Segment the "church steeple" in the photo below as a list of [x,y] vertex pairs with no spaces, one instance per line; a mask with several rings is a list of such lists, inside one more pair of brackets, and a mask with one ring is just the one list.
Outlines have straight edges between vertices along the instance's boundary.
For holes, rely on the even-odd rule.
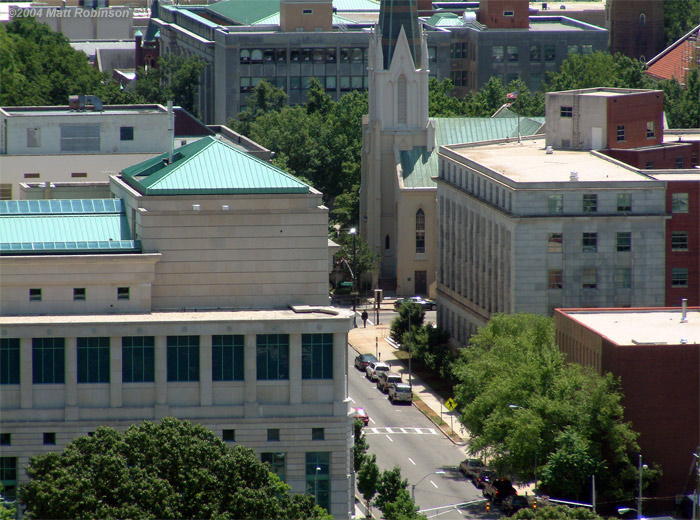
[[421,68],[421,37],[417,11],[417,0],[381,0],[380,9],[379,25],[385,70],[389,69],[402,27],[405,31],[413,61],[416,69]]

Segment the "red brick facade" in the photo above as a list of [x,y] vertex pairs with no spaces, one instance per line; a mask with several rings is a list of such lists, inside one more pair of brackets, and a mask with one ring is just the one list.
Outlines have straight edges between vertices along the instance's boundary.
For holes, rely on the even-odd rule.
[[[700,181],[667,181],[666,201],[667,211],[672,217],[666,223],[666,300],[665,305],[670,307],[679,306],[683,298],[687,299],[689,305],[700,305],[700,225]],[[685,286],[673,284],[673,269],[687,269],[687,282]],[[687,249],[673,248],[674,232],[687,234]],[[681,202],[684,198],[683,194],[687,194],[687,212],[677,211],[681,206]],[[676,199],[676,211],[674,211],[674,199]]]
[[505,28],[509,29],[518,28],[529,28],[529,4],[528,0],[481,0],[479,6],[479,11],[477,15],[477,20],[489,28]]
[[[616,95],[608,98],[607,109],[607,133],[608,139],[607,148],[618,149],[625,149],[650,146],[660,144],[663,139],[663,93],[659,91],[650,91],[642,93],[632,93]],[[648,123],[653,123],[653,128],[649,129]],[[622,137],[620,141],[620,127],[622,127]]]

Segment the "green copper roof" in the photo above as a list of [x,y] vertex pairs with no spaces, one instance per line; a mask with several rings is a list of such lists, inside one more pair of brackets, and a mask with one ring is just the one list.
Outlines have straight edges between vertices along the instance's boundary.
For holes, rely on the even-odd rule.
[[90,200],[59,200],[5,201],[0,205],[0,253],[4,255],[9,254],[27,254],[38,251],[43,254],[64,252],[131,252],[141,250],[140,242],[132,240],[127,220],[122,208],[121,199],[92,199]]
[[[485,141],[517,137],[518,133],[518,118],[468,118],[435,118],[436,128],[436,146],[431,153],[424,147],[414,147],[411,151],[400,151],[400,159],[404,188],[417,188],[434,187],[436,183],[430,178],[438,174],[438,147],[444,145]],[[544,117],[539,118],[520,118],[520,132],[522,136],[533,135],[538,132],[544,123]]]
[[426,20],[426,24],[433,27],[460,27],[465,25],[464,19],[454,13],[450,12],[438,12]]
[[[281,13],[277,12],[269,16],[256,21],[252,25],[280,25],[280,14]],[[356,23],[353,20],[339,16],[336,14],[332,14],[332,24],[337,25],[347,25]]]
[[213,137],[206,137],[175,150],[172,163],[167,164],[167,153],[122,170],[122,179],[142,194],[157,195],[220,194],[309,193],[309,186],[287,173],[228,144]]
[[280,8],[279,0],[227,0],[207,6],[207,10],[211,11],[234,22],[245,25],[249,25],[254,23],[275,13],[279,12]]

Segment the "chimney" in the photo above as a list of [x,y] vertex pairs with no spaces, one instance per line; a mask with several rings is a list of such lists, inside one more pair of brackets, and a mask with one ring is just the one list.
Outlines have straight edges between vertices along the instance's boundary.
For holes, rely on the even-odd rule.
[[682,314],[681,323],[686,323],[688,322],[687,317],[687,299],[683,297],[682,302]]
[[171,165],[173,161],[174,149],[174,141],[175,135],[174,122],[174,118],[173,101],[169,100],[167,105],[168,115],[168,131],[169,153],[168,161]]

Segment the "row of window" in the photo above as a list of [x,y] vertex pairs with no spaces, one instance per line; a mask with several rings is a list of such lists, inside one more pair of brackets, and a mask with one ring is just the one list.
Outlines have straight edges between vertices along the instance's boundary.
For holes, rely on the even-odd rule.
[[[94,124],[84,125],[80,124],[66,124],[60,126],[60,143],[62,152],[85,151],[100,151],[100,124]],[[34,148],[41,146],[41,128],[26,128],[26,137],[27,147]],[[134,141],[134,126],[122,126],[120,129],[120,141]]]
[[[368,83],[369,79],[363,75],[359,76],[342,76],[331,75],[316,78],[327,91],[335,91],[339,85],[341,91],[359,90],[368,88]],[[286,91],[287,89],[287,76],[278,76],[273,78],[251,77],[242,77],[239,79],[240,85],[240,92],[244,93],[251,92],[254,88],[258,86],[263,79],[273,85]],[[289,76],[289,90],[308,90],[313,76]]]
[[[122,337],[122,383],[155,382],[155,338],[151,336]],[[32,379],[34,384],[65,384],[65,338],[32,338]],[[105,337],[77,338],[77,383],[110,383],[110,337]],[[258,380],[289,380],[289,334],[263,334],[256,337],[256,368]],[[167,382],[199,381],[200,375],[199,354],[200,336],[167,336]],[[212,381],[244,381],[244,335],[212,335]],[[302,379],[333,379],[333,333],[320,334],[301,334],[302,361],[301,374]],[[0,338],[0,384],[20,384],[20,340],[16,338]]]
[[[274,63],[338,63],[365,63],[369,56],[369,50],[365,48],[353,48],[314,48],[292,49],[288,51],[284,48],[266,49],[250,49],[246,48],[240,50],[240,64]],[[434,61],[438,50],[434,47],[428,47],[429,60]]]
[[[545,62],[552,62],[556,60],[556,49],[554,44],[546,44],[543,46],[540,44],[534,44],[529,47],[530,62],[537,63],[542,61],[543,57]],[[492,46],[492,61],[498,63],[505,61],[510,62],[518,62],[520,59],[520,48],[516,45],[509,45],[505,46]]]
[[[688,231],[673,231],[671,234],[671,251],[688,251]],[[548,233],[547,251],[551,253],[561,253],[563,250],[563,233]],[[631,251],[632,244],[630,232],[616,232],[616,251],[621,252],[627,252]],[[582,252],[597,252],[597,233],[582,233]]]
[[[614,279],[615,287],[621,289],[630,289],[632,269],[625,267],[620,268],[616,268],[614,272]],[[583,268],[581,271],[581,285],[582,289],[597,289],[598,279],[598,270],[594,268]],[[688,287],[688,268],[671,268],[671,288],[677,288]],[[551,269],[547,271],[548,279],[548,289],[563,289],[563,269]]]
[[440,177],[446,179],[447,181],[455,184],[477,197],[485,200],[510,211],[512,210],[512,191],[493,182],[489,182],[478,174],[463,170],[449,163],[441,163]]
[[[73,301],[83,301],[87,300],[87,288],[73,288]],[[29,301],[42,301],[43,297],[43,292],[41,288],[29,288]],[[130,300],[130,287],[117,287],[117,300]]]

